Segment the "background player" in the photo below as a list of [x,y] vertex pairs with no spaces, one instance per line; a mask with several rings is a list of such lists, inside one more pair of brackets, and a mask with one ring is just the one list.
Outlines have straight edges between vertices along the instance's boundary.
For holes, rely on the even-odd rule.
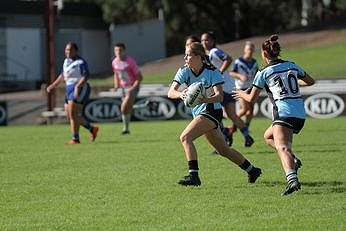
[[84,126],[85,128],[89,130],[91,139],[93,142],[96,138],[99,128],[95,126],[93,126],[87,121],[83,118],[82,113],[83,108],[84,104],[88,101],[90,93],[90,86],[87,82],[89,74],[88,66],[85,60],[78,56],[78,46],[74,43],[70,42],[66,44],[65,51],[66,57],[64,61],[62,73],[58,77],[52,84],[47,87],[47,92],[50,92],[64,80],[65,80],[66,84],[65,107],[67,118],[70,122],[71,129],[72,133],[72,139],[67,144],[80,144],[79,129],[80,125]]
[[297,171],[294,161],[294,155],[292,149],[293,133],[298,133],[304,127],[305,117],[304,103],[300,91],[299,86],[309,86],[314,84],[314,80],[300,67],[292,62],[286,61],[279,59],[281,49],[279,44],[277,35],[272,35],[262,43],[261,55],[267,66],[256,74],[250,94],[248,94],[244,91],[238,90],[234,91],[235,98],[242,98],[253,104],[256,100],[262,89],[266,88],[268,95],[272,102],[273,106],[273,121],[271,126],[265,131],[264,136],[267,143],[272,147],[277,150],[279,156],[285,173],[288,184],[282,195],[286,195],[299,190],[301,186],[298,180]]
[[186,65],[178,70],[176,74],[173,82],[168,92],[168,97],[174,99],[180,99],[184,100],[186,96],[186,89],[182,92],[178,91],[180,85],[184,83],[188,86],[196,82],[202,82],[207,90],[206,97],[202,100],[200,104],[192,108],[193,119],[181,134],[180,139],[184,148],[189,168],[189,174],[177,183],[184,185],[190,185],[197,186],[201,184],[198,173],[198,167],[197,152],[193,141],[204,134],[208,141],[217,151],[221,155],[227,158],[236,164],[241,168],[248,173],[248,181],[253,184],[261,173],[261,169],[255,167],[237,151],[228,147],[226,142],[220,129],[220,124],[222,117],[222,106],[220,103],[223,97],[222,86],[224,80],[219,71],[209,63],[203,47],[200,43],[196,42],[186,46],[184,59]]
[[[232,67],[232,71],[230,72],[231,76],[235,78],[235,85],[237,89],[239,89],[250,92],[251,90],[252,84],[254,77],[258,70],[258,66],[257,61],[253,58],[253,54],[255,50],[255,46],[251,41],[246,41],[244,48],[243,55],[235,60]],[[245,124],[249,129],[249,126],[253,116],[253,105],[247,102],[243,99],[239,97],[239,104],[240,108],[237,112],[238,117],[242,117],[245,116]],[[234,130],[236,129],[231,129]]]
[[200,39],[195,35],[189,35],[188,37],[187,35],[185,42],[185,46],[189,45],[194,42],[200,42]]
[[123,94],[121,108],[123,126],[122,135],[130,134],[129,125],[133,111],[133,107],[134,103],[139,91],[141,80],[142,82],[143,77],[137,65],[135,60],[130,56],[125,53],[126,48],[124,43],[117,43],[114,47],[114,51],[115,57],[112,62],[112,66],[114,73],[114,90],[121,88]]
[[[245,125],[243,121],[237,116],[235,109],[235,100],[232,95],[232,92],[235,88],[235,82],[233,78],[229,74],[227,70],[230,65],[232,61],[231,57],[220,49],[216,47],[216,38],[214,32],[207,32],[202,34],[201,38],[201,42],[205,50],[206,54],[208,54],[210,62],[216,67],[217,67],[223,76],[224,81],[223,90],[223,95],[224,95],[222,104],[228,117],[232,120],[241,131],[244,137],[245,141],[245,146],[249,147],[255,142],[250,135],[248,129]],[[229,141],[229,145],[232,145],[233,138],[231,137],[232,133],[228,132],[226,128]]]

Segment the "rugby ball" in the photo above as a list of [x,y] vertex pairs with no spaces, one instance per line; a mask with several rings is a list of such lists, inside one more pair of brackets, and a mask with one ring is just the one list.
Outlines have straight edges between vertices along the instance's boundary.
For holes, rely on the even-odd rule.
[[200,99],[202,99],[205,95],[205,88],[201,82],[197,82],[192,84],[188,87],[188,89],[186,93],[186,97],[184,100],[184,102],[185,106],[190,108],[194,107],[199,104]]

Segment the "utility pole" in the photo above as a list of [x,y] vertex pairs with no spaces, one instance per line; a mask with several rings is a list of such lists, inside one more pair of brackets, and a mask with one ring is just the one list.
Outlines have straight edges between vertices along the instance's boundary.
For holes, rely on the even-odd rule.
[[[46,28],[47,60],[48,70],[47,86],[55,81],[55,77],[55,42],[54,44],[55,38],[55,19],[54,4],[54,0],[45,0],[45,24]],[[47,107],[48,111],[52,111],[55,107],[56,103],[56,97],[55,90],[52,90],[49,94],[48,92],[47,101]]]

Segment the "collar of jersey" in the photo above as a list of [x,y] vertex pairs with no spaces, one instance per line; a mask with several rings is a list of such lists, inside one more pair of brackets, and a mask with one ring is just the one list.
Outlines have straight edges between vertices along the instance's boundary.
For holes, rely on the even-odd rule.
[[190,69],[190,70],[195,77],[199,77],[200,74],[201,76],[201,74],[204,70],[205,69],[204,65],[203,65],[200,71],[198,72],[200,73],[195,74],[191,68]]

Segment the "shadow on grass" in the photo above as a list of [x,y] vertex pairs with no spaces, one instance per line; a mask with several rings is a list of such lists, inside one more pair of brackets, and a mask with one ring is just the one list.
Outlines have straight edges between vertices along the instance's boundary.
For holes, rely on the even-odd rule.
[[[316,181],[312,182],[301,182],[302,188],[302,193],[305,194],[318,194],[339,193],[346,193],[346,182],[338,181]],[[284,181],[263,181],[260,183],[268,187],[274,187],[278,186],[282,187],[286,186],[286,182]]]

